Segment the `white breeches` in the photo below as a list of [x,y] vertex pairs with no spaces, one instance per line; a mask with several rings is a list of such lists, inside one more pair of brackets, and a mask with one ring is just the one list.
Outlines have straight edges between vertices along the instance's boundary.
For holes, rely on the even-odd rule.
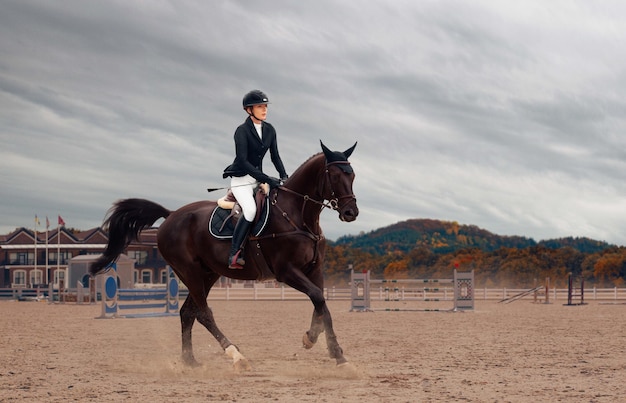
[[246,175],[241,177],[231,177],[231,190],[237,201],[240,205],[243,211],[243,215],[246,220],[250,222],[254,220],[256,213],[256,203],[254,199],[254,190],[257,185],[256,179],[249,175]]

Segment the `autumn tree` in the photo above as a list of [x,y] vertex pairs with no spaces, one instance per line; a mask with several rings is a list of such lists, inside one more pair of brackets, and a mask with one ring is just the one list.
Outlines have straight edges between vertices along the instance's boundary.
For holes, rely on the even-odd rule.
[[385,268],[383,273],[385,279],[404,279],[408,278],[408,262],[407,258],[406,259],[394,261],[388,264]]
[[599,258],[594,265],[594,276],[599,283],[604,284],[608,283],[615,284],[617,282],[623,285],[623,278],[620,278],[620,274],[624,271],[626,256],[624,253],[620,253],[620,250],[612,253],[608,253]]

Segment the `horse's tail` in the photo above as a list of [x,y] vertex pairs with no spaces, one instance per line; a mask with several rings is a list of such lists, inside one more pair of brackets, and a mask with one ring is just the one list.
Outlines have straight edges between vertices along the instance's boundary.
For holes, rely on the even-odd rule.
[[144,199],[127,199],[116,202],[108,212],[102,228],[109,233],[109,241],[101,257],[91,264],[89,271],[93,275],[97,274],[117,259],[117,258],[133,240],[137,240],[139,232],[145,228],[151,226],[154,222],[160,218],[166,218],[171,214],[169,210],[158,204]]

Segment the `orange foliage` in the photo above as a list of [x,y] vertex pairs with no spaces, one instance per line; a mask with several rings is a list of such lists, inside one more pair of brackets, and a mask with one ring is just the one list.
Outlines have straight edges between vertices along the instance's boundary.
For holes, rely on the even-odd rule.
[[395,261],[388,264],[385,268],[383,272],[385,279],[404,279],[408,278],[408,259],[402,259],[404,260]]

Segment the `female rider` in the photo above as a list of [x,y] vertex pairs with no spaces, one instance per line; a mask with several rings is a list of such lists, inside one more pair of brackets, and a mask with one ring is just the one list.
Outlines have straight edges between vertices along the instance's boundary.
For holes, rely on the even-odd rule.
[[[265,121],[269,101],[267,96],[259,90],[252,90],[243,97],[243,108],[249,116],[236,130],[234,136],[236,156],[233,163],[224,170],[223,178],[231,177],[231,191],[242,208],[243,216],[239,218],[233,234],[232,243],[228,261],[229,269],[242,269],[245,261],[241,253],[243,244],[256,214],[256,205],[254,197],[254,190],[259,183],[268,183],[271,189],[280,186],[281,181],[287,179],[287,175],[278,151],[275,127]],[[271,160],[280,176],[281,180],[269,176],[262,172],[262,160],[269,149]]]

